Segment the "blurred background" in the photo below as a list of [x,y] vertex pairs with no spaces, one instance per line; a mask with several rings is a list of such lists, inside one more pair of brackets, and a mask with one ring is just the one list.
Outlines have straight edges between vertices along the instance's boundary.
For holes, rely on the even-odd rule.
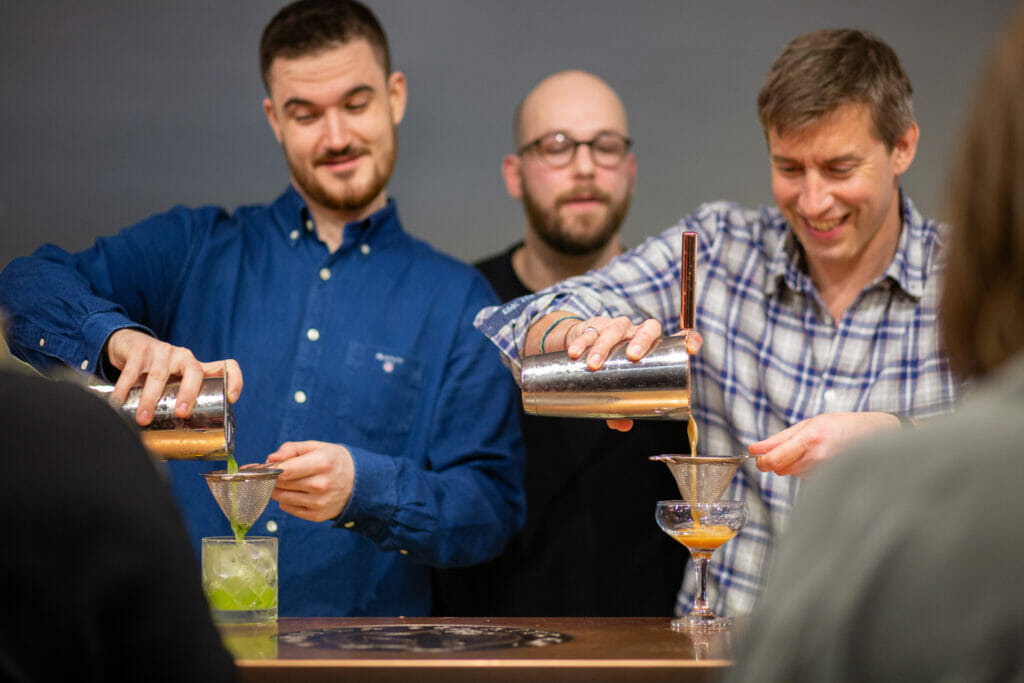
[[[786,42],[799,33],[824,27],[852,27],[873,30],[896,49],[915,89],[915,108],[922,133],[916,160],[902,184],[925,216],[941,217],[944,182],[977,74],[995,35],[1015,4],[1007,0],[877,0],[809,3],[804,0],[641,0],[629,3],[612,0],[368,0],[389,35],[395,68],[406,72],[410,104],[399,130],[399,157],[391,188],[407,230],[462,260],[474,261],[518,240],[523,232],[521,206],[506,195],[499,172],[501,157],[512,150],[511,118],[517,102],[540,78],[563,68],[582,68],[604,77],[625,100],[639,165],[637,188],[623,234],[628,246],[664,228],[709,199],[732,199],[751,206],[772,202],[765,142],[756,117],[755,96],[771,63]],[[0,8],[0,132],[3,158],[0,188],[0,266],[48,241],[74,251],[173,204],[235,206],[273,201],[287,185],[287,168],[262,112],[257,50],[260,31],[283,1],[269,0],[210,2],[206,0],[6,1]]]

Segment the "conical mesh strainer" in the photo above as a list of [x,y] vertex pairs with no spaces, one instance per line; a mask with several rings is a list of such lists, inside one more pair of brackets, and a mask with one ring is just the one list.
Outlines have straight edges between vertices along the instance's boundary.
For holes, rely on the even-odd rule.
[[718,502],[730,483],[740,463],[751,456],[700,456],[678,455],[651,455],[650,460],[663,462],[667,465],[676,481],[680,492],[684,500],[689,503],[711,503]]
[[232,524],[248,528],[252,526],[268,504],[278,476],[283,470],[267,467],[256,467],[232,473],[222,470],[203,473],[210,490],[219,507]]

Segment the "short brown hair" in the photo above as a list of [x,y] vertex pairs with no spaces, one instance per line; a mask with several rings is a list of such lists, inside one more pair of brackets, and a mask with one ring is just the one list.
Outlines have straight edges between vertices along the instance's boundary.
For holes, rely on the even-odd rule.
[[267,25],[262,34],[259,51],[261,73],[265,88],[269,91],[268,74],[272,63],[277,57],[294,58],[312,54],[333,46],[346,44],[355,38],[367,39],[386,75],[391,73],[389,49],[386,36],[378,20],[369,8],[354,0],[299,0],[280,9]]
[[840,29],[818,31],[801,35],[792,40],[774,62],[757,98],[759,118],[766,137],[772,130],[778,134],[803,130],[843,105],[860,103],[869,105],[875,133],[890,151],[914,120],[912,102],[912,87],[895,52],[875,35],[858,30]]
[[960,379],[982,378],[1024,348],[1024,115],[1024,11],[1019,11],[989,58],[975,96],[973,110],[965,126],[959,156],[951,174],[948,193],[948,218],[952,225],[940,312],[945,346],[952,370]]

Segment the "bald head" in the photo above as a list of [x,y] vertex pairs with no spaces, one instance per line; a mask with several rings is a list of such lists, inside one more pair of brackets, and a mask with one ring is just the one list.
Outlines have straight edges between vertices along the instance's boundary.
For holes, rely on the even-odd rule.
[[625,109],[616,92],[600,78],[584,71],[570,70],[556,73],[544,79],[527,94],[516,110],[514,121],[514,131],[516,148],[546,133],[561,130],[584,129],[591,130],[595,133],[603,130],[612,131],[628,137],[628,124]]
[[[517,108],[514,121],[515,153],[506,155],[502,163],[502,172],[509,195],[522,201],[527,223],[524,253],[536,262],[543,260],[550,276],[558,270],[559,279],[605,264],[622,249],[617,234],[628,209],[636,175],[636,160],[629,148],[629,134],[625,108],[615,91],[599,78],[585,71],[561,71],[544,79],[529,92]],[[545,286],[556,281],[550,279],[535,284]],[[546,136],[547,144],[531,144]]]

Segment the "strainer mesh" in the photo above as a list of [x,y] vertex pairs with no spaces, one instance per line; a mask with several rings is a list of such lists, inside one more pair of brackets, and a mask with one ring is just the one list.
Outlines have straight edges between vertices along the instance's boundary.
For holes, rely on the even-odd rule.
[[203,475],[216,502],[229,521],[240,526],[251,527],[267,506],[281,470],[270,468],[258,468],[231,473],[224,471],[207,472]]
[[668,467],[676,482],[683,499],[689,503],[711,503],[718,502],[730,483],[739,465],[745,458],[741,456],[710,456],[661,455],[650,457],[652,461],[664,462]]

